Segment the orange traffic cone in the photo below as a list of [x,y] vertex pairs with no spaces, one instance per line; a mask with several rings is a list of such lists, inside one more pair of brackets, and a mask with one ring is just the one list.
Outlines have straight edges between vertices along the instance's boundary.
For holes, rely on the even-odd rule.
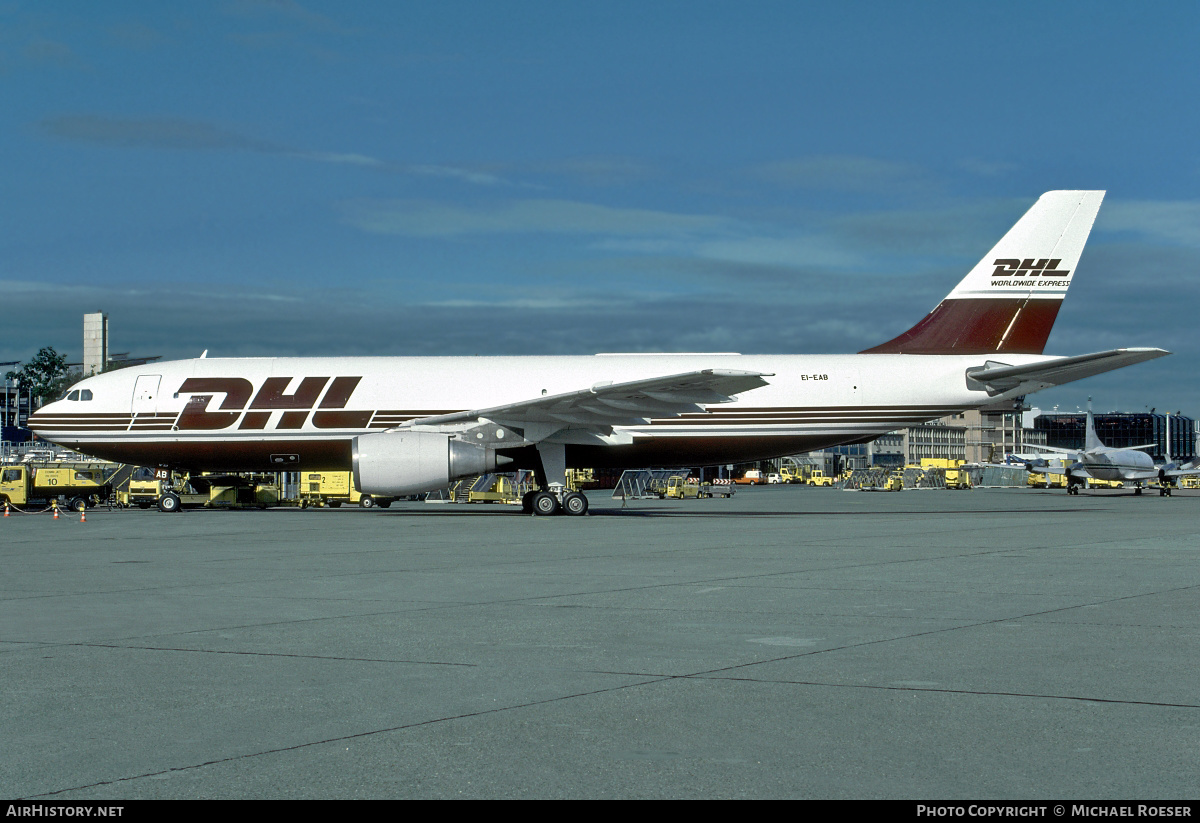
[[81,516],[80,521],[82,523],[86,523],[86,510],[81,508],[80,512]]
[[4,509],[4,513],[3,517],[7,518],[8,517],[10,516],[9,511],[9,506],[7,501],[6,499]]
[[52,502],[53,514],[53,519],[59,519],[59,514],[56,500]]

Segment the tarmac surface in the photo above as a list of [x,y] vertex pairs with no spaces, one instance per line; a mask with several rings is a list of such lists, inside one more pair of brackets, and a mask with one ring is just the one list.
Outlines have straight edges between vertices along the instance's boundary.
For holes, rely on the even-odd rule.
[[743,489],[732,499],[620,502],[594,491],[591,516],[540,518],[500,505],[398,504],[387,510],[109,511],[0,519],[0,796],[51,801],[116,798],[629,798],[1180,799],[1197,797],[1200,747],[1200,492],[1152,493],[995,490],[870,493],[786,486]]

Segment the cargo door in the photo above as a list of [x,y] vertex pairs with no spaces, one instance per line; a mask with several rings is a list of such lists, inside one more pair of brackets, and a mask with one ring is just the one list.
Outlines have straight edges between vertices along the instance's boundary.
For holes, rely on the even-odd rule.
[[157,409],[157,399],[161,375],[142,375],[137,378],[133,393],[131,410],[134,414],[155,413]]

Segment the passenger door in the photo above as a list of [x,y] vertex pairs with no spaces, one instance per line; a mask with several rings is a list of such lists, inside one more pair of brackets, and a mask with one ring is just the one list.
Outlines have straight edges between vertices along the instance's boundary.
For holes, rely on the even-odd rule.
[[161,375],[142,375],[137,378],[133,393],[131,411],[135,414],[157,412],[157,399]]

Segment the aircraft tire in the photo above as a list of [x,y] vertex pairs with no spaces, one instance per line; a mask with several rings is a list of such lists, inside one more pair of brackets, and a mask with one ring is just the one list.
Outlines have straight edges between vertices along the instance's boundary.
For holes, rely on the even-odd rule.
[[588,508],[588,500],[584,495],[578,492],[570,492],[564,495],[562,506],[565,513],[571,516],[582,516],[587,514]]
[[540,516],[550,516],[558,513],[560,508],[558,501],[551,493],[542,491],[536,493],[533,497],[531,502],[533,514]]
[[538,492],[534,490],[525,493],[522,498],[522,509],[524,513],[529,514],[533,512],[533,498]]
[[166,493],[159,498],[158,505],[159,510],[166,513],[171,513],[180,511],[181,507],[180,498],[176,495],[172,493]]

